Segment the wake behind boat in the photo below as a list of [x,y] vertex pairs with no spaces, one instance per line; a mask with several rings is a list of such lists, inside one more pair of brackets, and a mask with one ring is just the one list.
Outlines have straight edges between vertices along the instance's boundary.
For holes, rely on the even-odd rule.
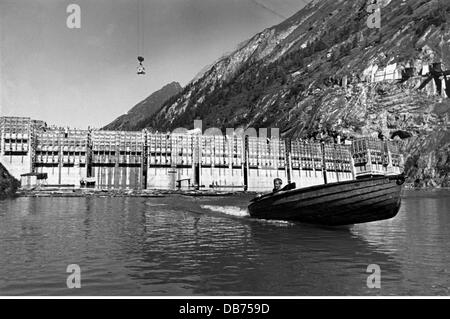
[[304,188],[295,189],[295,182],[288,185],[285,189],[253,199],[248,208],[251,217],[265,219],[296,221],[315,224],[334,226],[356,224],[388,219],[395,217],[400,209],[402,185],[406,182],[403,174],[393,174],[395,166],[399,168],[402,164],[399,155],[390,144],[372,139],[362,139],[354,142],[351,149],[356,178],[354,180],[332,183],[326,183],[326,171],[324,171],[325,184]]

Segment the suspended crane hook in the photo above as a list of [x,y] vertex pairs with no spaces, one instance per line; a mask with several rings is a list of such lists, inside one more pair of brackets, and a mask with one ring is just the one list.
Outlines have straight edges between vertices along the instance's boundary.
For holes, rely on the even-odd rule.
[[144,58],[142,56],[138,56],[138,58],[137,58],[139,62],[139,64],[137,68],[137,74],[140,75],[144,75],[146,74],[144,64],[143,66]]

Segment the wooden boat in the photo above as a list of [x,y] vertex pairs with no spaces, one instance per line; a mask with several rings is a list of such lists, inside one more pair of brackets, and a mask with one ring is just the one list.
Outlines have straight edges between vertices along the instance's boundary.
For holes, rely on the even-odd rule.
[[350,181],[334,183],[298,189],[277,192],[258,197],[252,200],[248,208],[251,217],[264,219],[296,221],[331,226],[345,225],[363,223],[393,218],[397,215],[401,204],[401,190],[405,179],[403,175],[395,175],[393,176],[372,176]]
[[[251,216],[257,218],[296,221],[333,226],[363,223],[393,218],[398,213],[401,203],[401,192],[405,179],[403,173],[403,159],[400,153],[398,144],[387,140],[381,140],[371,137],[364,137],[353,141],[350,147],[343,149],[340,156],[335,152],[336,146],[326,145],[322,143],[320,152],[322,157],[321,169],[324,180],[323,185],[297,189],[291,184],[280,191],[255,198],[249,206],[249,212]],[[343,155],[347,160],[354,176],[354,180],[332,183],[327,183],[327,173],[336,174],[336,161],[341,160]]]

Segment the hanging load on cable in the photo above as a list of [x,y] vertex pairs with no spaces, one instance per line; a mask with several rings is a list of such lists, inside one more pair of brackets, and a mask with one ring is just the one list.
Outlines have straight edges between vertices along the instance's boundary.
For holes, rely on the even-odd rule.
[[142,56],[138,56],[138,58],[137,58],[139,62],[139,64],[137,68],[137,74],[140,75],[144,75],[146,74],[144,64],[143,66],[144,58]]
[[142,0],[137,0],[137,34],[138,42],[137,47],[138,55],[137,59],[139,63],[137,67],[137,74],[140,75],[144,75],[146,74],[146,70],[143,64],[144,60],[143,54],[142,53],[144,50],[144,36],[143,32],[144,28],[144,19],[143,15],[144,13]]

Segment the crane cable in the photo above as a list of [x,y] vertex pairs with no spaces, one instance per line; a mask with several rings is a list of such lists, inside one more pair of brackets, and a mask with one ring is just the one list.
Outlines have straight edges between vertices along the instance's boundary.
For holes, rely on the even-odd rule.
[[136,0],[137,2],[137,53],[138,57],[143,55],[144,47],[144,13],[142,0]]
[[145,27],[144,22],[144,8],[142,0],[136,0],[137,2],[137,56],[138,54],[137,59],[139,63],[138,67],[137,68],[137,74],[140,75],[145,75],[146,73],[145,67],[144,67],[143,63],[145,59],[143,56],[145,48],[144,40],[145,38],[144,31]]
[[285,16],[270,8],[264,4],[255,0],[249,0],[253,3],[259,7],[271,13],[284,20],[288,19]]
[[[288,19],[287,18],[286,16],[273,9],[262,3],[256,0],[249,0],[257,6],[271,13],[284,20]],[[309,1],[303,0],[299,0],[302,2],[306,5],[307,5],[311,2]]]

